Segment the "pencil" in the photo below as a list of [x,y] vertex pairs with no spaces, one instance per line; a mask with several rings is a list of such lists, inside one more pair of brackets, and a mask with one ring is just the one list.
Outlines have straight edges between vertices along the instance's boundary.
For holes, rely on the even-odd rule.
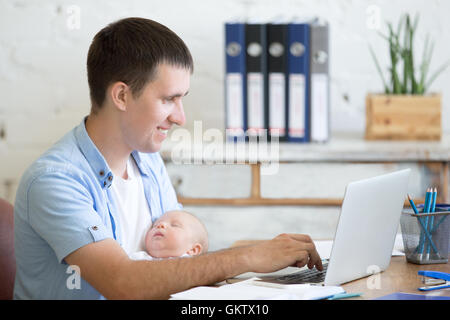
[[[429,213],[431,206],[431,197],[432,199],[431,192],[431,188],[427,188],[425,199],[424,208],[423,213]],[[425,234],[422,231],[421,234],[419,244],[419,254],[423,254],[424,252],[425,244],[427,241]],[[425,221],[424,230],[423,230],[425,233],[428,232],[428,215],[426,218],[422,219],[422,223],[424,219]]]
[[419,213],[418,210],[409,194],[406,196],[408,196],[409,202],[414,212],[417,214]]
[[[415,252],[418,253],[421,246],[422,244],[423,246],[423,240],[427,237],[429,238],[433,251],[438,252],[436,247],[431,239],[431,237],[426,229],[421,217],[417,217],[418,221],[422,228],[419,240],[419,244],[416,248]],[[408,193],[408,198],[411,205],[415,213],[415,214],[419,214],[419,212],[412,199]],[[436,228],[438,226],[437,224]]]
[[335,300],[349,298],[354,297],[358,297],[362,295],[364,293],[339,293],[341,294],[337,294],[327,299],[328,300]]
[[[437,188],[435,187],[433,192],[432,193],[432,203],[430,212],[434,213],[435,212],[436,204],[437,192]],[[434,221],[434,216],[431,216],[430,219],[429,232],[431,239],[432,237],[432,233]],[[429,257],[429,255],[431,247],[431,243],[429,242],[428,241],[427,250],[427,257]]]

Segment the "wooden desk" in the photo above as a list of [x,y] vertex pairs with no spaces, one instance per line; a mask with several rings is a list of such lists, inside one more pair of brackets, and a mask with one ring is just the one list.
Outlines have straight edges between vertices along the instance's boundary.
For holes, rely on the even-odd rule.
[[396,256],[391,259],[390,264],[386,271],[361,279],[350,282],[342,285],[345,290],[350,293],[360,292],[364,293],[361,297],[353,298],[354,299],[364,300],[371,299],[387,295],[396,292],[445,296],[450,296],[450,288],[439,290],[435,290],[427,292],[419,291],[418,287],[426,286],[422,282],[421,276],[417,275],[419,270],[425,270],[438,271],[450,273],[450,264],[417,265],[407,262],[405,256]]
[[[417,290],[420,287],[425,286],[422,282],[421,276],[417,275],[419,270],[425,270],[438,271],[450,273],[450,263],[444,264],[418,265],[407,262],[405,256],[396,256],[391,258],[390,264],[386,271],[364,278],[343,284],[342,287],[349,293],[363,293],[361,297],[350,298],[353,300],[368,300],[387,295],[393,293],[398,292],[444,296],[450,296],[450,288],[425,292]],[[262,240],[244,240],[233,243],[232,247],[254,244]]]

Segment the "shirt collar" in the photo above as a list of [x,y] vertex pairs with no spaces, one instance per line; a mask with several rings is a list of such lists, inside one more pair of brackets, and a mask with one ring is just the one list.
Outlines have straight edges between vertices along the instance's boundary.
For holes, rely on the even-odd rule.
[[101,188],[105,189],[110,187],[112,183],[113,179],[113,174],[107,163],[105,159],[93,142],[86,131],[85,122],[87,118],[86,116],[75,130],[75,137],[81,151],[94,172],[98,181],[99,181]]
[[141,155],[138,151],[134,151],[133,150],[132,155],[139,169],[141,174],[147,176],[149,175],[148,169],[144,161],[143,163]]
[[[86,117],[82,121],[75,131],[75,136],[81,151],[87,160],[89,164],[93,170],[100,185],[104,189],[108,188],[111,186],[114,176],[105,159],[101,153],[95,145],[91,139],[88,134],[85,125]],[[143,161],[141,156],[138,151],[133,151],[132,155],[139,169],[141,174],[146,176],[149,174],[148,169]]]

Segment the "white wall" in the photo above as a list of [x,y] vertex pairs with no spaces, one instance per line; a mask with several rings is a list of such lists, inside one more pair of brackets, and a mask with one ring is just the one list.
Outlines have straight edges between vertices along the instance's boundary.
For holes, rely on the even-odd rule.
[[[123,17],[140,16],[156,20],[166,25],[182,37],[191,50],[195,61],[195,72],[191,80],[190,94],[184,99],[187,118],[187,128],[192,129],[195,120],[203,120],[203,128],[224,128],[223,83],[224,60],[223,45],[224,41],[223,22],[238,17],[269,20],[281,15],[288,17],[293,15],[304,16],[319,15],[331,23],[331,75],[332,131],[346,130],[360,133],[364,131],[365,117],[364,99],[367,92],[382,90],[382,86],[368,50],[369,42],[380,54],[379,59],[383,65],[387,65],[388,57],[386,44],[369,24],[373,22],[370,8],[379,9],[381,30],[386,31],[384,20],[397,21],[403,12],[420,13],[417,49],[421,57],[421,45],[427,31],[435,41],[435,50],[431,68],[434,69],[450,57],[450,1],[430,0],[360,1],[344,0],[230,0],[226,1],[208,0],[130,0],[126,1],[52,0],[0,0],[0,196],[13,201],[18,181],[25,168],[41,153],[66,132],[79,123],[90,108],[85,64],[88,47],[95,33],[107,24]],[[445,132],[449,132],[450,97],[447,90],[450,82],[450,68],[434,83],[432,90],[443,92],[443,127]]]

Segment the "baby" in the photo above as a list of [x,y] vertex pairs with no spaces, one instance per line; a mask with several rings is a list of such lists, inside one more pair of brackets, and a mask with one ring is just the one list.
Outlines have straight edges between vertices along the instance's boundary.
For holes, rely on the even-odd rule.
[[155,258],[164,258],[194,256],[208,251],[208,237],[206,229],[201,221],[193,215],[185,211],[171,211],[162,215],[152,226],[147,232],[145,239],[145,244],[146,252],[142,251],[131,254],[130,258],[136,260],[143,260],[141,259],[151,260]]

